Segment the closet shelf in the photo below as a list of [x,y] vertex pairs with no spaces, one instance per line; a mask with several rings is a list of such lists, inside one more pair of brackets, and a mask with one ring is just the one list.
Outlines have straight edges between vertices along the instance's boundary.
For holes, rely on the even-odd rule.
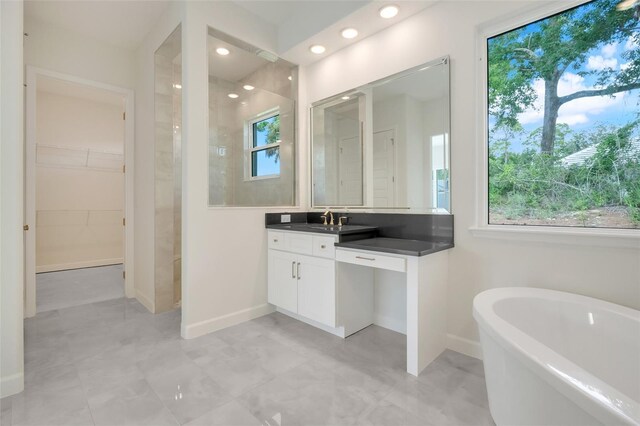
[[90,169],[104,171],[121,171],[124,163],[124,157],[122,153],[118,152],[99,150],[78,148],[74,147],[36,144],[36,164],[40,166],[72,168]]
[[123,210],[36,210],[36,227],[49,227],[72,226],[122,226]]

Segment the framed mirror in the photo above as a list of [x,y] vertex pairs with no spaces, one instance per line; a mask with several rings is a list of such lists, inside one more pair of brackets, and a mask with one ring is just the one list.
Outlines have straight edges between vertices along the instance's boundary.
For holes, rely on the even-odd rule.
[[312,208],[338,207],[387,211],[394,210],[415,213],[450,213],[450,137],[449,57],[443,57],[341,94],[314,103],[311,110],[312,166]]

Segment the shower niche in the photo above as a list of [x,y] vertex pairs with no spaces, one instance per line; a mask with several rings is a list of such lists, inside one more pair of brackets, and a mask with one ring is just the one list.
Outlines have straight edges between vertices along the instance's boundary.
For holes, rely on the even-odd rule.
[[179,307],[181,302],[181,265],[182,173],[182,100],[181,29],[179,26],[155,52],[155,175],[154,270],[154,297],[155,313],[165,312]]

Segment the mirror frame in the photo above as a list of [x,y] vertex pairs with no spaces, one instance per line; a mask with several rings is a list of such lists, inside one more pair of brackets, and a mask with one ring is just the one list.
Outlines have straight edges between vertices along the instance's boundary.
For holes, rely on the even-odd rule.
[[[354,95],[361,92],[370,91],[375,87],[385,84],[397,79],[408,76],[421,71],[441,65],[448,65],[446,76],[447,93],[445,109],[446,115],[444,122],[448,141],[446,150],[447,154],[447,163],[449,175],[449,207],[446,213],[431,212],[431,214],[453,214],[451,195],[452,190],[451,177],[451,115],[450,58],[448,54],[435,59],[391,75],[311,103],[309,110],[309,131],[310,147],[308,160],[309,164],[310,182],[309,186],[310,192],[310,210],[326,210],[332,208],[348,210],[360,210],[374,213],[378,210],[395,213],[415,213],[409,211],[410,207],[397,206],[391,207],[376,207],[363,205],[359,206],[320,206],[315,204],[314,177],[314,163],[313,112],[316,107],[340,100],[344,96]],[[362,150],[361,156],[364,160],[365,153],[364,135],[365,121],[360,122]],[[365,173],[363,160],[363,195],[364,197]],[[425,213],[425,210],[436,210],[434,209],[422,209],[416,213]]]

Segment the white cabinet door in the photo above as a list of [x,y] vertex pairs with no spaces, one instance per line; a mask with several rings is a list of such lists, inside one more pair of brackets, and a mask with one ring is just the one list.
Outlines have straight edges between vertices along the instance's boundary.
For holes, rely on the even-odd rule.
[[335,270],[335,264],[334,260],[324,259],[301,255],[298,258],[299,265],[297,273],[298,277],[298,314],[331,327],[336,327],[336,319]]
[[268,302],[282,308],[294,313],[298,313],[298,282],[296,272],[297,268],[298,256],[294,254],[273,250],[268,250]]

